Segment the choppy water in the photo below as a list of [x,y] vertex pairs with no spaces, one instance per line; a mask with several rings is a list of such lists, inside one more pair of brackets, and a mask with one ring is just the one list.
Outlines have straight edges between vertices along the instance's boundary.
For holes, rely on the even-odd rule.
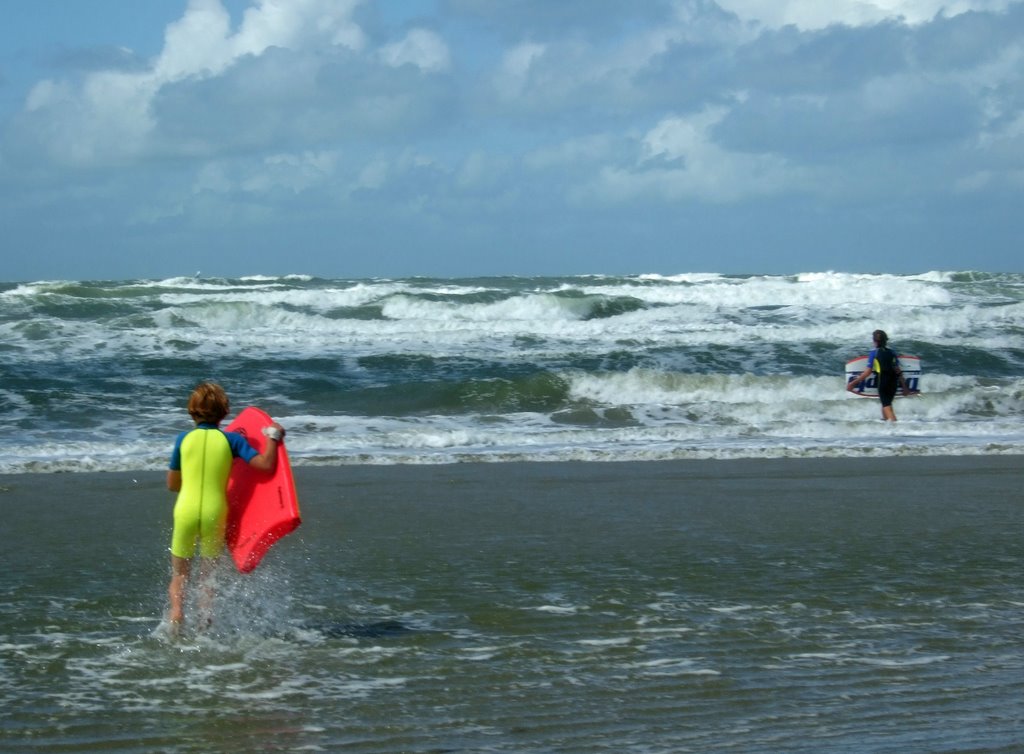
[[[393,754],[397,752],[707,752],[864,754],[868,752],[1018,752],[1024,744],[1024,567],[1019,468],[1011,458],[989,458],[766,461],[742,466],[635,464],[478,464],[298,470],[306,524],[276,547],[251,577],[220,571],[217,615],[212,629],[168,643],[155,634],[166,582],[167,495],[154,472],[139,479],[127,474],[49,476],[36,492],[40,505],[6,506],[4,570],[0,577],[0,752],[169,752],[336,751]],[[0,505],[32,489],[32,476],[1,478]]]
[[[283,751],[420,752],[1016,752],[1024,745],[1024,557],[1020,455],[1024,450],[1024,276],[939,272],[920,275],[660,276],[461,280],[329,280],[304,277],[0,284],[0,473],[3,543],[0,555],[0,751],[219,752]],[[260,404],[287,425],[305,521],[250,578],[219,571],[217,620],[209,631],[168,643],[157,629],[164,605],[171,498],[160,482],[174,435],[189,424],[183,405],[196,380],[221,380],[238,406]],[[843,392],[844,361],[865,351],[875,327],[887,329],[897,350],[922,357],[924,396],[897,402],[898,425],[882,425],[876,403]],[[764,459],[751,466],[513,463],[520,460]],[[125,471],[91,476],[40,472]]]
[[[1020,453],[1024,447],[1024,274],[934,273],[901,276],[819,273],[790,276],[650,275],[619,277],[363,280],[318,279],[303,276],[0,284],[0,472],[156,469],[165,465],[169,438],[189,424],[182,405],[195,382],[209,377],[224,383],[236,406],[259,404],[290,428],[289,447],[295,465],[580,459],[633,459]],[[846,359],[867,352],[874,328],[887,329],[897,350],[922,357],[924,397],[898,401],[899,427],[880,428],[877,403],[846,395],[842,375]]]

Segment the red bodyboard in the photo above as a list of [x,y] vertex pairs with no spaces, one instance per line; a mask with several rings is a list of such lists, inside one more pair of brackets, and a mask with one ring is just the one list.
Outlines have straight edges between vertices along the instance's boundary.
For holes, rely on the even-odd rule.
[[[252,571],[275,542],[297,528],[301,522],[299,507],[287,451],[282,442],[278,448],[276,468],[272,473],[254,469],[239,457],[234,460],[228,483],[227,496],[229,508],[226,535],[227,547],[238,570],[244,573]],[[261,454],[269,441],[262,433],[263,428],[272,425],[272,419],[263,411],[254,407],[247,407],[227,426],[227,431],[240,433]]]

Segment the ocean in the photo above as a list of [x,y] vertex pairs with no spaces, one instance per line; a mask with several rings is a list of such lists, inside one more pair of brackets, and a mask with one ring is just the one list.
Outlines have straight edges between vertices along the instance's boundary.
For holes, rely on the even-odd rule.
[[[178,754],[272,752],[570,754],[1015,754],[1024,750],[1024,275],[934,271],[918,275],[664,276],[475,279],[331,280],[303,276],[3,284],[0,297],[0,753]],[[175,435],[191,425],[184,406],[196,381],[221,381],[234,406],[259,405],[285,425],[304,523],[274,546],[253,574],[240,575],[222,558],[209,583],[215,600],[211,625],[197,619],[197,589],[191,589],[184,633],[172,639],[164,624],[173,502],[163,475]],[[871,330],[881,327],[896,350],[922,359],[921,396],[896,400],[897,424],[882,423],[878,402],[845,393],[844,362],[869,350]]]
[[[916,275],[858,275],[825,272],[783,276],[697,274],[534,278],[347,280],[305,276],[9,283],[0,285],[0,473],[156,469],[165,466],[171,437],[191,424],[184,407],[193,384],[209,378],[223,383],[235,408],[259,404],[289,429],[289,449],[295,466],[563,460],[593,461],[1022,453],[1024,445],[1024,274],[933,272]],[[868,351],[873,329],[885,329],[895,350],[922,359],[922,396],[897,402],[898,425],[883,427],[877,402],[848,395],[844,390],[844,362]]]
[[777,459],[602,463],[542,462],[301,467],[295,470],[304,524],[275,545],[252,575],[239,576],[225,559],[215,573],[214,624],[188,623],[182,638],[169,642],[160,628],[167,583],[172,497],[157,471],[0,476],[4,539],[0,580],[0,752],[184,754],[272,752],[574,754],[953,754],[1016,754],[1024,749],[1024,536],[1020,457],[988,455],[935,458]]

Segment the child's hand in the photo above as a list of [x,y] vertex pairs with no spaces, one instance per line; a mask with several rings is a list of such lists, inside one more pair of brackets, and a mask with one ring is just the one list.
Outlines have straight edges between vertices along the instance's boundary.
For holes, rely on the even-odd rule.
[[268,438],[277,442],[283,442],[286,432],[282,425],[274,421],[270,426],[263,428],[262,433]]

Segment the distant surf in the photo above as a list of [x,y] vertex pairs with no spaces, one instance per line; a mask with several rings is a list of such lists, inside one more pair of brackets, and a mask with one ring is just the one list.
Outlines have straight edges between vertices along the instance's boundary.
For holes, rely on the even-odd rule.
[[[173,435],[190,424],[183,405],[193,384],[215,378],[227,387],[235,408],[259,404],[289,427],[289,447],[294,465],[451,463],[460,461],[609,460],[877,455],[1024,453],[1024,275],[965,272],[883,275],[820,272],[786,276],[709,274],[448,279],[325,279],[304,275],[105,281],[43,281],[0,284],[0,406],[8,431],[0,435],[0,473],[154,469],[164,467]],[[875,408],[844,393],[845,360],[866,352],[874,328],[887,329],[894,349],[920,356],[927,377],[922,398],[900,404],[897,427],[881,427]]]

